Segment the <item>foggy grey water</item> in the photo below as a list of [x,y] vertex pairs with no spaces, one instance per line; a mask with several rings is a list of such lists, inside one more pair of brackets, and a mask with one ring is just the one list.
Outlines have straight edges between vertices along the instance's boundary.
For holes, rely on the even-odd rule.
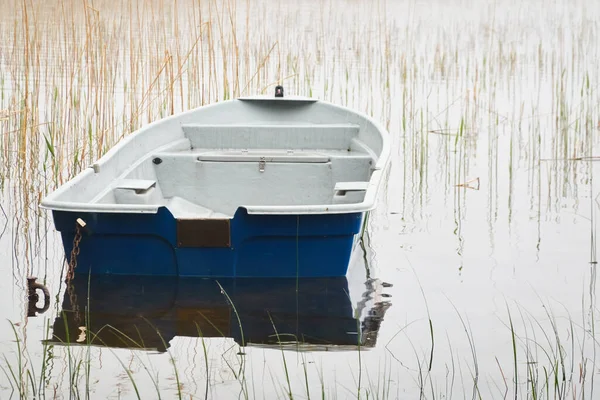
[[[209,9],[191,2],[128,2],[119,9],[98,1],[84,12],[80,4],[56,1],[30,9],[32,56],[25,69],[25,34],[13,21],[22,21],[22,5],[11,2],[0,4],[0,149],[3,186],[0,217],[0,301],[2,305],[0,398],[20,398],[15,382],[28,382],[27,370],[48,398],[84,397],[88,388],[91,398],[137,398],[135,387],[143,398],[175,398],[178,378],[183,397],[204,398],[207,380],[210,398],[289,398],[290,387],[294,397],[360,398],[514,398],[590,398],[597,396],[596,269],[598,199],[599,75],[598,25],[600,5],[593,1],[413,1],[409,2],[336,0],[315,2],[236,2],[234,35],[225,1]],[[388,304],[372,348],[304,346],[300,351],[288,346],[241,346],[231,337],[174,336],[167,352],[98,346],[42,346],[63,306],[65,292],[63,247],[48,214],[37,207],[40,198],[127,133],[127,128],[185,109],[240,94],[268,92],[281,80],[288,94],[308,95],[367,112],[388,128],[393,144],[391,168],[383,197],[370,219],[366,255],[358,254],[347,277],[350,299],[362,322],[377,301]],[[26,278],[32,274],[47,283],[53,298],[49,311],[27,319]],[[24,89],[30,90],[32,129],[28,135],[27,161],[19,161]],[[86,145],[89,125],[95,138],[104,137],[102,146]],[[198,27],[212,20],[211,36]],[[54,139],[54,155],[50,155],[45,142]],[[214,43],[215,51],[193,44]],[[66,9],[65,23],[55,18]],[[140,111],[134,122],[127,116]],[[183,60],[191,47],[193,57]],[[165,62],[167,49],[173,61]]]

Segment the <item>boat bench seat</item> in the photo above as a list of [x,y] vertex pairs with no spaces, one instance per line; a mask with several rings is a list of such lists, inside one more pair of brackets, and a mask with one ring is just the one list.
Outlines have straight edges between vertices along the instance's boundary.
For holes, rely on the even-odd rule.
[[310,165],[330,163],[333,174],[333,182],[358,181],[368,181],[370,176],[370,169],[373,162],[373,156],[365,152],[354,150],[321,150],[313,149],[309,150],[273,149],[217,149],[198,148],[184,150],[160,152],[153,154],[152,158],[161,160],[159,164],[154,167],[158,173],[168,165],[175,163],[182,168],[186,168],[191,164],[216,163],[233,164],[237,163],[242,164],[255,163],[258,169],[260,163],[282,165],[293,164],[305,166]]
[[190,141],[192,149],[198,148],[231,149],[258,149],[262,148],[279,149],[303,149],[346,150],[351,148],[352,140],[359,136],[359,126],[355,124],[322,124],[289,122],[282,124],[190,124],[182,125],[182,129],[185,135]]
[[[152,168],[155,172],[159,188],[165,199],[178,197],[218,213],[233,216],[239,205],[309,205],[361,203],[364,198],[372,164],[372,156],[361,151],[308,149],[298,150],[274,149],[231,149],[197,148],[179,151],[158,152],[152,155]],[[176,206],[168,206],[174,209],[176,213],[187,208]],[[336,182],[340,183],[335,191]]]

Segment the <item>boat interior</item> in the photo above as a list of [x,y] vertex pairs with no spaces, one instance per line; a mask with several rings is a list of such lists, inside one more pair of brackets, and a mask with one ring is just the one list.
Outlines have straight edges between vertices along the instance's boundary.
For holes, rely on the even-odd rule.
[[176,218],[231,218],[239,206],[320,205],[362,203],[378,156],[359,138],[360,125],[350,123],[304,123],[292,122],[233,124],[204,124],[194,123],[180,124],[183,136],[147,154],[122,172],[120,176],[93,196],[90,203],[103,204],[137,204],[166,206]]

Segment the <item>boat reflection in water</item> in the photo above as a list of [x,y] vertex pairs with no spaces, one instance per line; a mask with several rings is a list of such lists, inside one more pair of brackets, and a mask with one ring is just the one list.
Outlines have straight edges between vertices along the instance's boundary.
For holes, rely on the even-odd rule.
[[240,345],[287,345],[298,350],[343,349],[375,346],[379,327],[390,304],[381,291],[383,287],[378,280],[368,280],[353,301],[346,278],[283,278],[263,279],[253,278],[221,279],[109,276],[95,276],[89,277],[78,275],[69,285],[65,293],[62,310],[54,322],[52,343],[77,343],[113,347],[149,349],[165,352],[174,336],[201,337],[231,337]]

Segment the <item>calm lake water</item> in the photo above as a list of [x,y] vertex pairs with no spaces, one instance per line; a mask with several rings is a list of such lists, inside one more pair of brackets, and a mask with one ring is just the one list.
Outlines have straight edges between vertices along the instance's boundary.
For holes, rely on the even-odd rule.
[[[591,0],[399,1],[326,0],[310,2],[242,0],[226,2],[161,1],[83,2],[52,0],[42,4],[10,1],[0,3],[0,206],[0,305],[1,398],[228,398],[593,398],[598,397],[596,311],[597,223],[600,201],[596,170],[600,174],[599,57],[600,3]],[[129,131],[161,116],[242,94],[269,92],[281,81],[289,94],[307,95],[365,111],[386,125],[393,141],[392,164],[383,199],[371,216],[365,252],[356,256],[346,279],[300,283],[298,296],[290,282],[223,282],[224,290],[240,308],[237,314],[214,284],[185,280],[93,280],[88,302],[86,279],[77,281],[73,292],[66,291],[64,253],[50,215],[37,207],[41,197],[87,165]],[[33,274],[48,285],[52,297],[48,312],[27,318],[26,277]],[[89,333],[79,328],[88,303],[92,328],[105,345],[85,346]],[[301,344],[276,345],[272,325],[279,325],[282,342],[302,332]],[[74,292],[80,309],[65,316]],[[265,308],[273,311],[273,324],[263,316]],[[66,336],[79,344],[65,347]]]

